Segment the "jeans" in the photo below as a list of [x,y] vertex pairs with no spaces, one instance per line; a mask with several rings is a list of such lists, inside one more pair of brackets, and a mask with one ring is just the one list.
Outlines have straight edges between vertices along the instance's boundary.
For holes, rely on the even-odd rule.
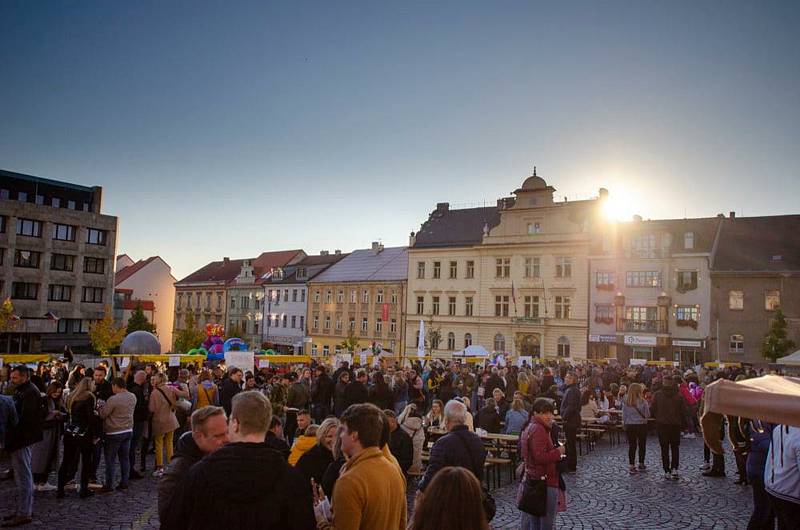
[[173,455],[173,431],[172,431],[158,435],[154,435],[153,437],[155,445],[155,465],[156,469],[163,468],[164,466],[164,450],[166,450],[166,464],[169,464]]
[[94,445],[93,453],[92,468],[91,478],[93,482],[97,482],[97,473],[100,463],[103,452],[103,447],[104,443],[102,438],[98,443]]
[[628,443],[628,451],[629,463],[632,467],[635,463],[636,452],[638,446],[639,456],[639,463],[644,465],[646,452],[647,428],[647,424],[631,424],[625,426],[625,430]]
[[658,424],[657,429],[661,452],[662,463],[664,471],[668,473],[679,468],[679,448],[681,432],[681,427],[676,425]]
[[62,460],[58,475],[58,490],[62,492],[67,482],[68,482],[74,477],[76,472],[78,459],[80,458],[81,462],[80,484],[82,492],[88,490],[89,476],[93,466],[93,459],[94,445],[90,439],[86,438],[74,437],[66,433],[63,438],[64,447]]
[[320,424],[330,413],[330,408],[328,405],[320,404],[312,404],[311,407],[312,418],[314,419],[315,423]]
[[775,515],[770,500],[770,496],[766,491],[764,485],[763,474],[756,473],[748,475],[748,480],[752,486],[753,496],[753,512],[748,523],[747,530],[773,530],[775,527]]
[[[136,451],[137,447],[141,444],[143,432],[147,423],[146,421],[134,422],[134,425],[132,435],[130,440],[129,457],[129,468],[131,472],[135,469]],[[144,473],[146,458],[146,449],[142,448],[140,462],[140,468]]]
[[579,429],[579,425],[564,423],[564,430],[566,441],[566,455],[567,469],[570,471],[575,471],[577,467],[577,433]]
[[31,464],[32,454],[31,447],[27,446],[10,453],[11,461],[17,493],[17,504],[16,515],[23,516],[31,517],[33,509],[33,497],[34,487]]
[[547,486],[547,511],[545,516],[540,517],[531,515],[521,511],[522,518],[521,519],[520,530],[552,530],[555,526],[555,521],[559,488]]
[[770,501],[774,511],[778,525],[779,530],[796,530],[800,528],[800,504],[784,500],[770,494]]
[[115,475],[115,459],[118,457],[121,468],[121,478],[120,485],[128,486],[130,467],[130,449],[132,436],[132,432],[125,433],[105,435],[105,488],[113,488]]

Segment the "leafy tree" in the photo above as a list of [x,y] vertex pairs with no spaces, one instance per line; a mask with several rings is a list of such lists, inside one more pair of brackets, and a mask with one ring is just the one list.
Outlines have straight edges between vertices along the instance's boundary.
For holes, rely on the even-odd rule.
[[129,334],[135,331],[146,331],[152,333],[156,333],[156,326],[152,323],[148,321],[142,309],[140,301],[129,319],[127,326],[126,333]]
[[354,333],[351,329],[345,339],[341,344],[341,348],[342,347],[344,351],[351,353],[355,352],[358,347],[358,339]]
[[7,331],[12,330],[16,324],[16,319],[13,312],[14,310],[13,305],[10,298],[6,298],[0,306],[0,333]]
[[126,334],[126,328],[116,325],[110,307],[106,306],[103,319],[97,321],[90,325],[89,332],[90,341],[93,348],[102,355],[108,355],[109,351],[120,346]]
[[204,341],[206,336],[204,331],[197,328],[193,313],[188,313],[185,320],[185,325],[183,329],[178,330],[175,334],[175,353],[185,353],[200,346]]
[[433,355],[434,350],[438,349],[441,339],[441,326],[434,327],[433,317],[431,317],[428,322],[427,326],[426,337],[426,345],[429,346],[429,355]]
[[787,321],[781,309],[777,309],[768,333],[765,338],[761,348],[762,355],[774,363],[779,358],[788,354],[795,345],[795,343],[787,337]]

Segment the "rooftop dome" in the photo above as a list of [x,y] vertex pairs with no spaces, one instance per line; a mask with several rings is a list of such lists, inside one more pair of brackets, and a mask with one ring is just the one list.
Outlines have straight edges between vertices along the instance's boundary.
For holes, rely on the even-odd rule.
[[149,332],[141,331],[135,331],[127,335],[120,346],[120,354],[129,355],[134,355],[161,354],[161,346],[156,336]]
[[533,190],[544,189],[548,187],[548,186],[544,179],[538,176],[536,172],[536,167],[534,166],[533,174],[524,181],[521,188],[523,190]]

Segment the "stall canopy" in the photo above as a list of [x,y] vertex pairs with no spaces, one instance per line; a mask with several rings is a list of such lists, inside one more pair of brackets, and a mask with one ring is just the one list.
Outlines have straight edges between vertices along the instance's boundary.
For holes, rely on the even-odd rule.
[[483,346],[477,345],[471,345],[462,351],[457,353],[458,356],[475,357],[485,357],[489,355],[489,353]]
[[707,387],[704,395],[705,413],[712,413],[735,416],[800,427],[800,378],[767,375],[762,377],[735,382],[723,379],[718,380]]
[[777,359],[776,363],[778,364],[790,366],[800,366],[800,350],[799,350],[789,355]]

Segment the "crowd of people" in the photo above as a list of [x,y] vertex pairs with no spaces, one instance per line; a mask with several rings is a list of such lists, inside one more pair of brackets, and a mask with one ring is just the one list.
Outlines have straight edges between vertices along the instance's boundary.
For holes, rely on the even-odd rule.
[[[516,366],[489,366],[443,361],[401,365],[384,360],[369,367],[342,363],[332,371],[323,363],[243,370],[236,367],[189,365],[184,368],[131,363],[124,368],[102,362],[93,367],[57,361],[35,367],[3,365],[0,380],[0,444],[8,454],[16,487],[16,510],[3,521],[4,528],[31,523],[35,492],[52,492],[61,499],[76,491],[77,498],[124,490],[147,473],[148,455],[154,453],[152,475],[158,479],[158,512],[163,528],[213,528],[235,520],[243,528],[400,529],[489,529],[495,508],[491,493],[483,483],[487,453],[481,433],[518,435],[520,495],[537,494],[539,510],[521,511],[521,529],[554,529],[557,513],[566,509],[564,475],[578,471],[577,437],[586,425],[623,428],[628,442],[628,471],[632,476],[646,472],[646,437],[654,430],[659,442],[665,481],[680,478],[680,440],[697,436],[704,387],[717,378],[739,379],[761,375],[751,369],[729,368],[717,370],[559,363]],[[728,425],[713,435],[730,439],[741,483],[753,487],[754,511],[748,528],[795,528],[800,514],[800,429],[728,417]],[[724,458],[705,447],[706,477],[725,476]],[[407,514],[407,487],[418,480],[413,516]],[[440,435],[427,452],[432,433]],[[97,475],[104,461],[102,483]]]

